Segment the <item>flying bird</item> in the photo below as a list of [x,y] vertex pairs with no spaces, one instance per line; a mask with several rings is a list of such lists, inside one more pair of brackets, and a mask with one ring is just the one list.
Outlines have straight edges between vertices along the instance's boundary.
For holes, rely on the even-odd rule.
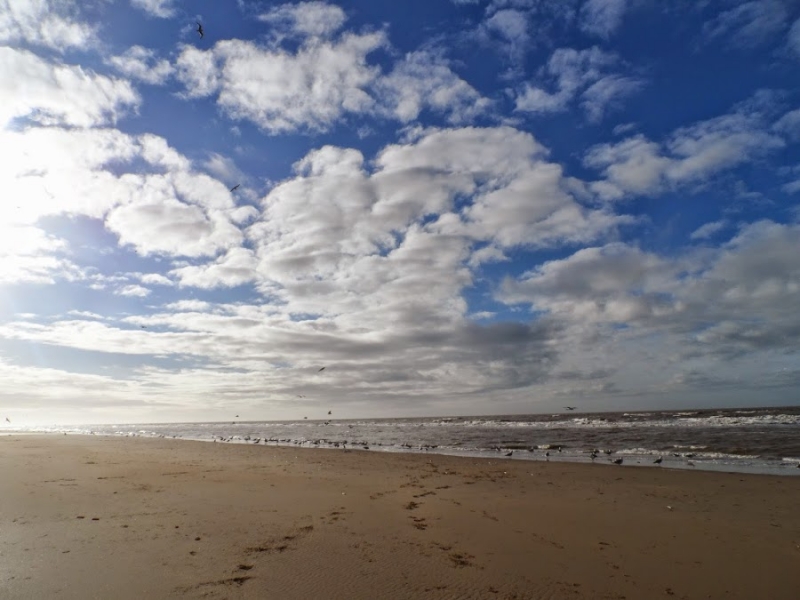
[[564,408],[569,411],[571,411],[575,410],[576,407],[566,406]]
[[329,410],[327,414],[330,415],[332,414],[330,410]]
[[327,368],[324,366],[320,368],[319,367],[318,372],[321,372]]
[[233,192],[237,190],[240,186],[240,184],[237,184],[231,188],[230,191],[231,192]]
[[11,423],[10,419],[7,416],[5,419],[6,422]]
[[204,33],[202,25],[198,22],[196,22],[197,24],[197,30],[196,30],[200,36],[201,40],[204,36]]

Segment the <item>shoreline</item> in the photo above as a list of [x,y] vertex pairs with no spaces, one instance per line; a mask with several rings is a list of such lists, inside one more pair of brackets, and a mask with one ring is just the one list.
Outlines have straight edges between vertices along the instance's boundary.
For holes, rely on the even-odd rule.
[[[152,439],[166,439],[177,441],[239,445],[252,445],[267,448],[292,448],[313,450],[366,451],[381,454],[393,454],[427,456],[446,456],[469,459],[556,463],[619,466],[612,464],[614,458],[624,458],[623,468],[649,468],[668,470],[788,477],[800,477],[800,463],[793,458],[773,459],[764,459],[757,456],[740,456],[737,461],[719,462],[707,459],[670,456],[669,452],[648,454],[625,452],[612,452],[613,457],[604,455],[593,462],[585,453],[566,452],[560,453],[553,451],[550,457],[541,457],[544,448],[539,449],[539,455],[516,448],[512,457],[489,451],[428,448],[404,449],[377,445],[364,450],[357,444],[347,448],[332,445],[315,445],[310,440],[302,443],[265,441],[258,443],[244,439],[228,440],[215,438],[187,437],[140,433],[66,432],[59,431],[35,432],[2,432],[0,436],[21,436],[34,435],[57,436],[64,435],[119,439],[129,438]],[[664,462],[654,466],[653,459],[662,456]]]
[[800,520],[795,503],[800,496],[800,478],[655,468],[619,469],[586,464],[367,451],[325,452],[321,449],[198,442],[157,438],[88,435],[28,434],[0,436],[0,472],[4,497],[0,507],[0,596],[7,598],[265,598],[531,598],[793,598],[800,585]]

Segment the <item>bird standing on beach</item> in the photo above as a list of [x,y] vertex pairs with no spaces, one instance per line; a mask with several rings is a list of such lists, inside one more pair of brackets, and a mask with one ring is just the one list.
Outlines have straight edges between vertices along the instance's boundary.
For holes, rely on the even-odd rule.
[[505,454],[506,457],[511,457],[513,455],[513,451],[511,451]]
[[621,465],[623,463],[623,459],[622,458],[618,458],[613,461],[613,463],[617,465]]
[[327,414],[330,415],[332,414],[332,411],[329,410]]
[[202,25],[198,22],[196,20],[197,27],[196,31],[200,36],[201,39],[204,38],[204,33]]
[[654,462],[654,464],[661,464],[663,460],[663,457],[658,457]]

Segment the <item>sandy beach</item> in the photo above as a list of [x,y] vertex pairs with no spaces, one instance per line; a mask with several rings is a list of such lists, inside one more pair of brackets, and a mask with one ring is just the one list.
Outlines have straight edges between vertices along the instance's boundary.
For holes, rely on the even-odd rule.
[[80,436],[30,435],[0,437],[0,599],[209,598],[213,599],[372,598],[510,599],[797,598],[800,580],[800,478],[553,463],[351,451],[300,449],[151,439]]

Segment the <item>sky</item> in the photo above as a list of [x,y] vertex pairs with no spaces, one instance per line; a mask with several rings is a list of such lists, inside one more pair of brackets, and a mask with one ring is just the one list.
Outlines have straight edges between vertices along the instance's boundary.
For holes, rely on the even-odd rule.
[[800,404],[800,2],[793,0],[431,0],[280,3],[236,0],[0,0],[0,415],[17,424],[301,419],[424,416],[622,410]]

